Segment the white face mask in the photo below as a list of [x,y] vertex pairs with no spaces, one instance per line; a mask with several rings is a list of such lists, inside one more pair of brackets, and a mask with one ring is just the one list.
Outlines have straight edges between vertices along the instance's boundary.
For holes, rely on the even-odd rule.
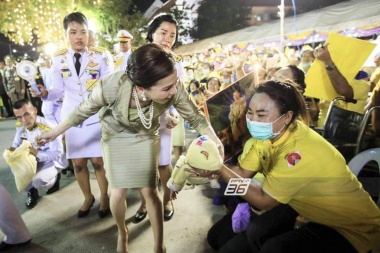
[[204,75],[210,74],[208,73],[211,72],[207,69],[203,69],[202,71]]
[[303,68],[309,68],[311,66],[312,62],[307,62],[309,63],[303,63],[301,64]]

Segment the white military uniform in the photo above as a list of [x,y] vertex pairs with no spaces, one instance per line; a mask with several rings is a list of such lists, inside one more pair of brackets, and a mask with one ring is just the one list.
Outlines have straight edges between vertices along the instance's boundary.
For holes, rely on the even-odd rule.
[[[74,51],[71,48],[59,51],[53,59],[52,68],[52,88],[48,90],[48,97],[43,100],[54,100],[64,96],[61,113],[62,120],[79,104],[90,94],[97,80],[107,76],[112,72],[108,57],[103,54],[103,49],[91,47],[81,53],[80,61],[81,65],[79,76],[76,72],[75,65]],[[102,157],[101,138],[101,127],[97,113],[86,120],[81,124],[66,131],[65,135],[66,145],[66,156],[68,159]]]
[[[62,106],[63,98],[59,98],[54,101],[45,100],[42,104],[41,110],[44,116],[44,118],[55,123],[59,124],[61,121],[60,115]],[[51,68],[44,68],[41,72],[44,83],[46,88],[48,89],[52,87],[52,73]],[[69,162],[66,157],[65,153],[59,160],[55,166],[59,169],[65,169],[69,166]]]
[[132,50],[130,49],[126,52],[121,52],[114,57],[114,62],[115,72],[120,71],[125,71],[127,66],[128,59],[130,56],[132,52]]
[[3,239],[4,242],[10,244],[17,244],[26,242],[31,239],[31,235],[22,218],[16,206],[12,200],[9,193],[4,186],[0,182],[0,229],[5,235]]
[[[41,110],[45,118],[49,120],[50,121],[56,122],[57,124],[61,122],[60,115],[62,106],[63,98],[59,98],[54,101],[45,100],[43,102]],[[46,89],[51,89],[52,87],[52,72],[51,68],[43,68],[41,71],[43,81]]]
[[[120,48],[120,53],[117,54],[114,58],[114,68],[115,72],[120,71],[125,71],[127,66],[128,59],[130,56],[132,52],[131,48],[126,52],[122,52]],[[133,35],[131,34],[126,30],[121,30],[117,33],[117,37],[116,40],[120,42],[118,43],[126,42],[126,43],[132,40],[133,40]]]
[[15,125],[17,126],[16,133],[12,146],[12,147],[17,148],[22,144],[23,140],[27,140],[33,144],[38,151],[36,158],[37,158],[37,172],[31,183],[26,187],[25,191],[29,191],[33,187],[37,189],[44,188],[48,189],[52,187],[56,180],[58,172],[56,165],[59,166],[59,164],[57,163],[64,153],[62,139],[60,135],[53,141],[41,146],[36,145],[36,139],[42,132],[51,130],[56,124],[45,119],[43,117],[37,116],[36,123],[35,127],[30,130],[18,123]]

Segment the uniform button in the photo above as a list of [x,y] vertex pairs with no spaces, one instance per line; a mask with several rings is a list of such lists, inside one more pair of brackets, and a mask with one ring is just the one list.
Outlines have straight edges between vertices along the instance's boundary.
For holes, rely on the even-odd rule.
[[82,93],[79,93],[79,96],[82,96]]
[[81,85],[81,82],[76,83],[79,85]]

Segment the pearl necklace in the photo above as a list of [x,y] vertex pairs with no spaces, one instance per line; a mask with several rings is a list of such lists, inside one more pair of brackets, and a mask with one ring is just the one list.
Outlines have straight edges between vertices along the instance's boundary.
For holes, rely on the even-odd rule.
[[132,92],[135,102],[139,118],[140,118],[141,122],[146,129],[150,129],[152,125],[153,115],[154,109],[153,104],[153,100],[149,107],[149,118],[146,117],[143,112],[137,95],[136,88],[134,88]]

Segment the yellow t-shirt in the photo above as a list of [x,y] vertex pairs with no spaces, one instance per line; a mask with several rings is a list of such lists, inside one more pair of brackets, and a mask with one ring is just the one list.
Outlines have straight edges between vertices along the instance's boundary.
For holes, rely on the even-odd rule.
[[[354,79],[350,84],[353,89],[354,97],[357,101],[356,105],[352,103],[347,103],[340,101],[337,102],[337,105],[342,108],[349,111],[353,111],[362,114],[364,113],[364,108],[366,104],[368,97],[368,93],[370,88],[370,84],[367,82],[363,80],[358,80]],[[318,123],[318,127],[323,127],[326,119],[328,108],[330,104],[331,101],[323,100],[321,100],[319,104],[320,113],[319,116]]]
[[241,167],[248,170],[262,172],[266,177],[262,186],[264,191],[281,203],[288,204],[307,220],[334,228],[352,243],[359,252],[367,252],[375,242],[380,241],[380,210],[371,199],[368,193],[363,190],[362,186],[348,168],[342,155],[329,143],[302,122],[291,125],[281,138],[272,144],[269,140],[262,141],[251,138],[246,144],[239,160]]
[[370,82],[374,82],[373,83],[378,86],[380,85],[380,65],[379,68],[378,66],[372,74],[370,78]]

